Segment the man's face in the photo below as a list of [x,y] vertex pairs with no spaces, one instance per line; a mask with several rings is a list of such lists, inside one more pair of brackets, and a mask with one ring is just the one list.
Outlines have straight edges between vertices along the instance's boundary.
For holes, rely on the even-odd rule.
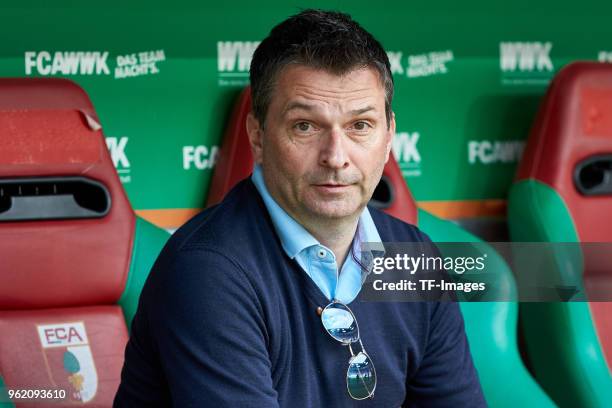
[[273,197],[292,216],[299,221],[358,217],[370,198],[381,176],[390,151],[392,138],[395,131],[395,119],[388,128],[386,123],[384,89],[376,71],[368,68],[354,70],[342,76],[300,65],[292,65],[281,71],[272,94],[264,130],[253,116],[249,115],[247,127],[256,163],[262,164],[266,185]]

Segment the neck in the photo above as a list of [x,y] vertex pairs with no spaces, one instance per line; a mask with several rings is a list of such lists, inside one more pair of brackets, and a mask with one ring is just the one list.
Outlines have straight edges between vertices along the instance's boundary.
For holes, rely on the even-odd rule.
[[310,234],[314,236],[319,242],[330,249],[334,253],[339,269],[343,265],[348,253],[357,229],[358,221],[358,217],[351,217],[350,219],[332,220],[327,219],[323,220],[318,219],[316,220],[298,220]]

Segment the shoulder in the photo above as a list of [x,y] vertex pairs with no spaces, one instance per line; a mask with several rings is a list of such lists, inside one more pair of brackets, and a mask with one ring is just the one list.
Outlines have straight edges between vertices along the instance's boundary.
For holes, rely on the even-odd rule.
[[180,292],[195,296],[205,291],[212,291],[221,289],[248,292],[253,295],[259,280],[259,273],[251,267],[245,267],[247,260],[256,258],[265,251],[264,242],[270,242],[269,235],[274,233],[268,225],[267,213],[261,210],[260,197],[248,179],[239,183],[220,204],[205,210],[193,218],[175,232],[163,249],[155,263],[148,280],[150,289],[160,295],[174,297]]
[[180,228],[173,234],[164,250],[172,253],[184,250],[191,250],[199,248],[212,248],[230,258],[234,254],[247,252],[253,250],[252,246],[263,235],[273,234],[273,229],[269,228],[269,216],[258,193],[251,180],[247,178],[238,183],[226,196],[222,202],[199,213]]
[[260,279],[252,273],[247,273],[240,263],[226,251],[210,246],[184,247],[176,251],[160,255],[147,279],[140,300],[139,311],[150,324],[149,335],[159,340],[163,333],[189,331],[194,322],[210,328],[224,321],[237,318],[263,321],[264,311],[263,304],[269,302],[269,297]]
[[[174,302],[181,303],[204,302],[208,304],[216,299],[221,302],[238,298],[244,298],[255,299],[260,297],[256,279],[246,273],[240,262],[221,248],[217,248],[212,245],[195,247],[184,247],[174,253],[159,259],[159,263],[155,265],[151,273],[154,284],[154,298],[158,300],[164,299],[167,305]],[[217,299],[216,294],[222,294],[228,295],[225,299],[221,298]]]

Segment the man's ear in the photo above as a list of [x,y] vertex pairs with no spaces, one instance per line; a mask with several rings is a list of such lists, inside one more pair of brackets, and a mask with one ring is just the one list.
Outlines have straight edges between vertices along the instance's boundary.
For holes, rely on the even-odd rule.
[[395,135],[396,131],[396,127],[395,114],[394,112],[391,112],[391,117],[389,126],[387,131],[386,138],[386,150],[385,163],[387,163],[389,159],[390,153],[392,147],[393,139]]
[[263,157],[263,130],[258,121],[252,112],[247,115],[246,124],[246,128],[253,157],[255,164],[261,164]]

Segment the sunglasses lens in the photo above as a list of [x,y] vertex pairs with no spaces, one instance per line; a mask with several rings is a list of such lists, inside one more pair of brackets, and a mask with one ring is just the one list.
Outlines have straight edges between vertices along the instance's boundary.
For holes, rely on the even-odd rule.
[[357,324],[352,313],[345,305],[338,303],[332,303],[323,310],[321,317],[323,326],[332,337],[341,342],[347,344],[353,343],[359,339],[359,333]]
[[367,398],[373,395],[376,385],[376,374],[373,363],[368,356],[363,351],[352,357],[349,363],[349,367],[347,373],[347,386],[350,396],[355,399],[359,400]]

